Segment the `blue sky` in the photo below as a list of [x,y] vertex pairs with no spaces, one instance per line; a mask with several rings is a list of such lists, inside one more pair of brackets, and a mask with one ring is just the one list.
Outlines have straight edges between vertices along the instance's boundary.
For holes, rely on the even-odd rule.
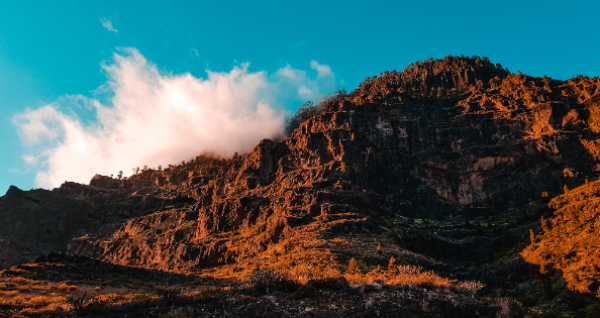
[[[199,79],[208,79],[208,72],[228,74],[236,66],[254,74],[263,71],[270,76],[286,68],[305,72],[309,82],[319,87],[321,95],[328,93],[325,89],[353,89],[366,77],[376,75],[385,70],[400,70],[413,61],[459,54],[486,56],[513,72],[520,71],[530,75],[567,79],[577,74],[600,76],[600,30],[597,26],[600,5],[595,1],[341,1],[263,1],[259,2],[229,1],[101,1],[98,5],[85,1],[0,1],[0,150],[0,194],[12,184],[27,190],[36,187],[36,175],[49,167],[43,160],[34,165],[25,163],[23,156],[36,152],[32,145],[19,137],[14,117],[50,104],[85,126],[94,126],[98,122],[95,109],[64,97],[78,95],[110,104],[111,92],[98,94],[107,84],[107,65],[116,65],[114,53],[126,55],[120,48],[134,48],[164,76],[187,74]],[[289,112],[299,106],[303,98],[282,93],[273,99]],[[334,76],[325,84],[318,82],[320,75],[311,65],[313,61],[329,68]],[[281,80],[269,77],[264,82],[281,84]],[[59,139],[47,143],[61,143]]]

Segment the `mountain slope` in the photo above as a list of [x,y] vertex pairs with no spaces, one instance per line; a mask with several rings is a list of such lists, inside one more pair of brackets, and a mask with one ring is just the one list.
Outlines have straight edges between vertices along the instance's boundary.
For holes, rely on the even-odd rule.
[[[0,201],[0,244],[12,244],[1,257],[6,267],[22,261],[23,255],[31,257],[56,250],[86,256],[109,263],[171,272],[213,276],[217,278],[245,278],[260,269],[275,269],[300,281],[330,277],[346,271],[349,259],[356,258],[360,272],[370,272],[393,257],[401,264],[412,264],[432,269],[444,276],[481,280],[492,286],[518,286],[538,274],[516,253],[507,251],[528,243],[531,228],[537,231],[539,217],[551,213],[545,197],[560,194],[564,186],[572,188],[596,176],[600,157],[600,86],[598,78],[579,77],[564,81],[513,74],[484,58],[448,57],[442,60],[428,60],[411,64],[402,72],[385,72],[378,77],[368,78],[351,94],[340,93],[316,106],[301,109],[294,119],[291,135],[282,141],[262,140],[252,153],[227,159],[198,156],[189,162],[160,171],[148,170],[122,181],[97,175],[87,186],[68,183],[52,191],[23,192],[12,188]],[[47,223],[59,229],[60,235],[46,232],[37,224],[27,233],[10,230],[7,225],[34,219],[47,214],[49,218],[69,219],[69,225]]]
[[[130,220],[110,237],[86,237],[73,241],[69,251],[120,264],[168,270],[199,270],[217,265],[234,264],[233,272],[263,261],[259,257],[272,253],[271,248],[290,256],[289,264],[316,264],[331,257],[326,241],[338,233],[382,233],[380,221],[396,215],[437,220],[452,218],[470,219],[509,212],[537,200],[544,191],[559,191],[564,184],[578,184],[583,176],[592,175],[596,166],[597,103],[584,78],[563,82],[511,74],[486,60],[449,57],[442,61],[428,61],[410,66],[402,73],[387,73],[376,79],[369,79],[350,95],[337,96],[324,103],[320,112],[304,122],[284,141],[263,140],[248,157],[234,159],[216,175],[207,174],[204,168],[192,168],[193,163],[178,168],[185,181],[175,186],[160,186],[162,178],[172,178],[169,171],[143,173],[133,179],[154,181],[158,191],[169,191],[197,201],[177,209],[169,209]],[[407,231],[408,235],[392,238],[395,244],[411,251],[450,261],[476,261],[486,257],[497,238],[485,237],[474,240]],[[351,255],[329,262],[335,269]],[[314,245],[300,248],[310,238]],[[524,238],[529,233],[523,230],[519,235]],[[298,250],[290,253],[284,245]],[[317,256],[309,252],[321,249]]]

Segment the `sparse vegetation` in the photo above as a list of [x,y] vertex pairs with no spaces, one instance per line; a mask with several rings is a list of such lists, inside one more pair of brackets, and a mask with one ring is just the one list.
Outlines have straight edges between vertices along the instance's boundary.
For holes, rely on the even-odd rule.
[[597,292],[590,290],[590,286],[598,282],[600,259],[597,253],[597,235],[595,230],[598,220],[600,200],[600,183],[596,181],[575,189],[568,191],[565,187],[565,194],[555,198],[550,202],[549,206],[556,210],[554,218],[547,220],[542,217],[541,222],[542,231],[536,235],[531,232],[531,244],[521,253],[526,261],[540,266],[542,274],[550,267],[561,271],[569,289],[584,293]]
[[[577,188],[590,173],[600,157],[597,116],[598,80],[580,77],[566,82],[511,73],[485,58],[448,56],[442,60],[429,59],[409,65],[403,72],[386,72],[368,79],[350,94],[341,91],[316,105],[308,102],[287,122],[288,139],[282,142],[265,140],[251,154],[234,154],[228,159],[206,153],[171,166],[132,168],[134,175],[126,180],[120,170],[115,179],[99,176],[92,187],[70,183],[51,193],[68,193],[71,197],[62,206],[84,204],[92,232],[71,241],[75,252],[97,249],[90,253],[104,262],[53,255],[44,261],[14,267],[0,273],[0,315],[120,314],[131,310],[142,316],[185,317],[234,313],[244,317],[246,308],[262,308],[252,314],[263,317],[266,311],[290,309],[277,301],[282,298],[306,314],[317,299],[349,300],[345,305],[366,301],[345,312],[365,309],[363,316],[394,316],[398,312],[369,312],[379,296],[393,308],[427,308],[427,301],[447,303],[452,309],[466,301],[468,309],[496,308],[490,316],[551,316],[556,311],[563,316],[594,317],[598,307],[597,215],[598,183],[593,181]],[[46,206],[39,200],[21,193],[11,198],[20,206]],[[577,139],[578,149],[560,147]]]

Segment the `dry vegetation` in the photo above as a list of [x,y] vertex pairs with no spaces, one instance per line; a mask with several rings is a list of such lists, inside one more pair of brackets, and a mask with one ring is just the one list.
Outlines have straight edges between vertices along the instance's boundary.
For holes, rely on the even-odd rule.
[[21,277],[7,277],[5,278],[0,278],[0,307],[10,307],[13,312],[23,314],[53,314],[71,310],[73,308],[68,304],[67,299],[78,287],[72,286],[65,283],[54,283],[43,280],[34,280]]
[[[34,263],[11,268],[0,273],[1,306],[13,314],[29,316],[52,315],[76,311],[89,313],[147,308],[168,307],[169,302],[192,304],[210,301],[219,293],[226,291],[230,287],[214,289],[198,288],[197,274],[205,277],[203,286],[229,285],[236,290],[246,293],[271,293],[275,291],[292,292],[309,297],[316,295],[318,289],[327,288],[340,289],[361,286],[385,286],[409,290],[419,287],[433,288],[468,294],[474,294],[484,286],[479,283],[445,278],[414,265],[397,264],[393,256],[385,268],[368,266],[362,259],[358,262],[354,259],[348,263],[354,267],[339,263],[337,254],[329,248],[356,249],[352,238],[334,238],[321,240],[304,237],[295,242],[285,240],[270,246],[261,254],[241,262],[198,272],[193,276],[183,276],[176,284],[168,283],[169,279],[147,277],[147,283],[156,285],[130,284],[120,276],[131,277],[136,275],[122,271],[143,271],[151,274],[149,270],[123,268],[90,260],[86,262],[77,258],[74,263]],[[98,277],[97,283],[88,282],[77,273],[74,268]],[[33,279],[24,277],[44,277],[58,272],[63,276],[49,280]],[[110,281],[121,281],[130,288],[118,288]],[[370,253],[385,258],[377,253],[377,244],[372,244]],[[383,255],[393,252],[386,242]],[[355,255],[369,255],[366,250]]]
[[499,65],[494,65],[485,57],[481,58],[477,56],[457,58],[450,55],[441,60],[428,59],[423,62],[412,63],[401,72],[392,71],[383,73],[378,77],[366,78],[364,82],[360,84],[358,88],[351,93],[349,98],[356,104],[363,104],[369,102],[383,101],[391,96],[403,96],[425,98],[430,97],[435,98],[456,97],[463,93],[468,91],[470,85],[475,85],[479,81],[486,83],[496,76],[504,77],[509,73]]
[[532,244],[525,249],[522,254],[526,261],[540,266],[540,271],[544,273],[551,268],[561,270],[569,288],[575,291],[589,293],[591,285],[600,281],[600,253],[600,243],[597,230],[600,226],[600,181],[595,181],[569,191],[563,195],[553,199],[548,206],[556,210],[554,218],[548,220],[541,218],[542,231],[537,234],[531,233]]
[[[217,292],[192,289],[203,278],[211,284],[232,285],[236,289],[268,294],[276,290],[293,291],[303,295],[312,295],[321,287],[346,288],[368,285],[410,290],[415,287],[447,290],[472,296],[484,287],[483,283],[443,277],[421,265],[430,261],[424,257],[402,249],[387,236],[373,234],[330,237],[322,227],[336,225],[325,218],[312,224],[297,226],[298,231],[281,236],[274,233],[287,228],[286,218],[267,221],[259,219],[251,225],[214,233],[210,237],[194,236],[193,243],[199,245],[211,240],[222,244],[231,259],[218,260],[218,265],[192,269],[186,268],[178,273],[190,282],[179,284],[179,291],[167,291],[171,277],[165,277],[167,282],[134,290],[139,281],[127,282],[128,289],[117,292],[105,284],[97,290],[98,284],[84,281],[31,279],[22,276],[42,265],[33,264],[10,269],[10,275],[0,276],[0,306],[13,314],[44,315],[72,311],[101,310],[131,306],[142,308],[165,306],[176,301],[186,303],[202,302],[214,299]],[[574,99],[580,104],[595,102],[600,91],[600,78],[578,77],[562,84],[548,78],[536,79],[520,74],[511,74],[498,64],[494,65],[486,58],[457,58],[449,56],[441,60],[428,60],[411,64],[402,72],[385,72],[378,77],[368,78],[350,94],[340,92],[318,105],[306,104],[290,121],[291,130],[335,102],[347,102],[359,105],[411,98],[442,99],[446,102],[456,102],[467,112],[484,112],[500,110],[507,114],[551,102]],[[542,232],[531,235],[532,244],[521,253],[526,261],[540,266],[542,274],[552,268],[562,271],[569,288],[574,291],[590,293],[590,287],[597,288],[600,281],[600,245],[597,233],[600,212],[600,180],[569,191],[551,201],[550,207],[556,210],[555,217],[549,220],[542,219]],[[163,184],[185,175],[183,179],[216,177],[244,164],[244,155],[226,159],[204,155],[165,169],[144,167],[128,180]],[[577,129],[580,119],[574,111],[565,117],[562,128]],[[146,237],[129,236],[123,231],[117,231],[113,239],[120,243],[136,240],[145,241]],[[555,128],[544,126],[531,129],[534,138],[555,133]],[[595,139],[581,141],[585,147],[600,158],[600,147]],[[172,231],[189,230],[197,226],[197,220],[188,220]],[[360,223],[362,216],[346,215],[348,223]],[[600,132],[600,125],[594,126],[590,118],[589,127],[594,134]],[[576,178],[575,173],[565,168],[565,178]],[[61,266],[53,264],[52,272]],[[593,113],[597,107],[590,107],[589,112]],[[500,301],[505,308],[506,301]]]

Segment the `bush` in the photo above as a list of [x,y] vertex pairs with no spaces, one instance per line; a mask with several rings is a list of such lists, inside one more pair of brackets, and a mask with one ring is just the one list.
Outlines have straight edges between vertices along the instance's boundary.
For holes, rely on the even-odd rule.
[[251,276],[249,280],[252,285],[256,289],[261,291],[264,290],[268,293],[270,287],[272,291],[272,287],[278,282],[282,281],[282,276],[277,272],[273,270],[269,269],[264,269],[266,270],[261,270],[256,272]]
[[359,269],[356,261],[355,258],[351,258],[351,259],[349,262],[347,273],[347,274],[351,275],[355,275],[359,273]]
[[29,300],[29,305],[34,306],[45,306],[49,304],[50,302],[48,298],[43,296],[37,296],[39,297],[34,297]]

